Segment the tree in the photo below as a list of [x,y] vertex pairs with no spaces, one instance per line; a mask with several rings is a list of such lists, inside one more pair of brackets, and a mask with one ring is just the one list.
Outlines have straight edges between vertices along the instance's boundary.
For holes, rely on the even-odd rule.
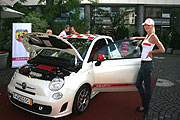
[[127,27],[125,27],[124,22],[125,24],[125,19],[124,18],[126,14],[126,12],[124,11],[119,10],[119,11],[115,13],[110,17],[112,22],[113,34],[114,39],[117,40],[124,39],[125,37],[129,37],[129,31]]
[[96,30],[98,34],[105,34],[101,32],[105,29],[103,27],[104,23],[103,25],[103,20],[100,18],[103,17],[110,18],[112,24],[110,25],[109,26],[109,30],[110,28],[112,29],[111,36],[115,39],[113,40],[118,40],[126,38],[124,37],[129,37],[129,32],[128,28],[124,25],[125,21],[125,19],[124,19],[126,14],[129,14],[125,12],[127,11],[120,10],[116,12],[114,12],[112,13],[106,10],[104,10],[100,8],[96,9],[95,11],[93,11],[92,15],[93,13],[93,17],[97,17],[100,19],[98,19],[99,21],[96,20],[96,22],[100,23],[98,24],[100,25],[96,26]]
[[[53,28],[53,33],[55,34],[59,34],[59,33],[63,28],[64,30],[64,25],[68,23],[63,22],[59,23],[54,22],[54,19],[57,17],[62,17],[62,13],[68,13],[69,15],[70,23],[69,23],[72,26],[74,26],[76,30],[80,33],[83,33],[87,27],[87,23],[85,19],[80,19],[80,4],[82,0],[40,0],[39,3],[46,2],[45,8],[43,9],[44,19],[46,19],[50,28]],[[88,0],[94,3],[95,3],[98,1],[96,0]]]
[[23,23],[32,23],[32,32],[45,32],[47,28],[48,24],[47,24],[46,20],[42,19],[41,15],[42,17],[42,15],[34,11],[30,13],[21,20]]

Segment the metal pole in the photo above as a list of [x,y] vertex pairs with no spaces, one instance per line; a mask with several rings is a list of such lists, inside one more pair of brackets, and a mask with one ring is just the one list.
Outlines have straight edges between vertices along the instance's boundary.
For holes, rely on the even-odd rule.
[[138,33],[140,36],[144,36],[144,30],[142,24],[144,20],[144,5],[138,5],[138,9],[137,22],[137,29]]
[[88,22],[88,28],[90,28],[90,17],[91,13],[90,9],[90,5],[88,4],[89,5],[85,5],[85,18]]

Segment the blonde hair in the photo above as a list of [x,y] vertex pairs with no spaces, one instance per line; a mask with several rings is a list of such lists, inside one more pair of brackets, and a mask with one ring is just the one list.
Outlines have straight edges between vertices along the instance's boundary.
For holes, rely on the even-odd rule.
[[47,29],[46,32],[48,34],[52,34],[52,30],[51,29]]
[[155,32],[155,26],[153,26],[152,31],[154,34]]

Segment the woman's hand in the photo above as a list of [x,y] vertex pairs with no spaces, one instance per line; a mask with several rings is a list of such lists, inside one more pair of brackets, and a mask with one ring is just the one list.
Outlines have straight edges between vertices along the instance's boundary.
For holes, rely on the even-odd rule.
[[147,56],[146,58],[150,57],[152,60],[152,51],[150,51]]
[[133,37],[129,38],[129,40],[135,40],[136,38],[137,37]]

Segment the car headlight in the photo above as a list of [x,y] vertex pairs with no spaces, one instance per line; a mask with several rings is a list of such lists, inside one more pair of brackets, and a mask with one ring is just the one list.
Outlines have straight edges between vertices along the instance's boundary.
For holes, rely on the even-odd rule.
[[49,89],[53,91],[56,91],[62,88],[64,84],[64,80],[61,78],[54,78],[49,84]]

